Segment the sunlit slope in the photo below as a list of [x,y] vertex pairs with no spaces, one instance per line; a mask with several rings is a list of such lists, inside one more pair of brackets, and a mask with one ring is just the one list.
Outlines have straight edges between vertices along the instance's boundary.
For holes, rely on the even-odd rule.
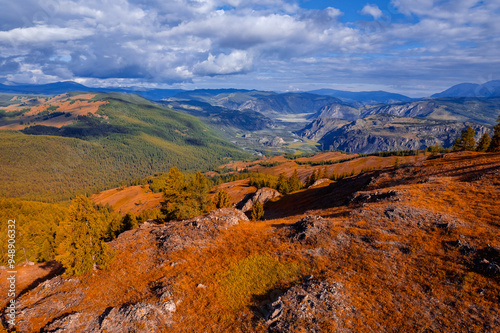
[[0,169],[2,169],[0,189],[0,195],[41,200],[65,200],[78,193],[105,189],[133,179],[165,171],[175,165],[182,169],[191,170],[205,169],[235,159],[245,158],[247,156],[231,144],[221,139],[210,129],[194,117],[163,108],[135,95],[115,94],[97,94],[89,103],[100,103],[98,111],[93,114],[79,115],[72,124],[59,127],[33,124],[22,131],[0,131]]

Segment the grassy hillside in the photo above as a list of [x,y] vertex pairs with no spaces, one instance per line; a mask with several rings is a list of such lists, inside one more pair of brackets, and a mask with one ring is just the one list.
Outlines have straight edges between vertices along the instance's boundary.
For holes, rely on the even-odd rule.
[[208,127],[193,117],[160,107],[144,99],[134,95],[112,94],[98,94],[87,103],[101,103],[97,113],[74,116],[74,123],[60,127],[37,124],[25,127],[23,131],[0,131],[0,167],[3,171],[1,177],[0,194],[9,197],[19,197],[27,199],[51,201],[66,200],[78,193],[95,191],[118,185],[122,182],[164,171],[175,165],[181,169],[190,170],[206,169],[236,158],[240,159],[248,157],[233,145],[221,139]]
[[[376,163],[382,166],[324,186],[300,190],[265,204],[265,221],[248,221],[235,210],[223,210],[206,217],[180,222],[143,224],[140,228],[124,233],[108,244],[116,253],[109,270],[97,270],[77,278],[56,277],[35,275],[47,265],[19,266],[20,271],[44,284],[33,283],[16,301],[19,317],[17,329],[23,332],[56,331],[86,332],[113,327],[110,331],[165,332],[488,332],[498,332],[500,287],[499,178],[500,154],[457,152],[426,160],[423,156],[403,158],[398,167],[392,166],[394,157],[356,159],[365,170]],[[333,160],[336,156],[331,153],[318,155],[308,160],[317,162]],[[0,271],[0,282],[6,284],[7,271]],[[284,160],[280,171],[289,173]]]

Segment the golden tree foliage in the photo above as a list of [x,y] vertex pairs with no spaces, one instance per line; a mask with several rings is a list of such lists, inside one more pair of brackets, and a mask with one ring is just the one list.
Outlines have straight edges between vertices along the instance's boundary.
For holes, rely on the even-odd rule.
[[79,196],[73,200],[69,210],[69,216],[60,226],[57,237],[60,244],[58,248],[58,255],[56,258],[65,268],[68,275],[81,275],[98,267],[105,268],[108,264],[111,258],[108,248],[103,239],[105,239],[107,226],[102,214],[96,210],[92,201],[87,196]]

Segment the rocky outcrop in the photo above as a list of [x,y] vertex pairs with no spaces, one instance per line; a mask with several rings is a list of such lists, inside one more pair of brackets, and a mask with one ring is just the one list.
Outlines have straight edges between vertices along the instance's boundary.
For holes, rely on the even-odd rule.
[[258,202],[264,205],[268,201],[281,196],[279,192],[275,190],[270,188],[265,187],[258,190],[258,191],[247,198],[245,198],[236,206],[244,212],[250,211],[254,204]]
[[325,135],[329,132],[335,129],[338,129],[345,125],[350,123],[349,121],[332,117],[333,118],[320,118],[315,120],[299,131],[296,134],[303,138],[310,139],[308,140],[318,141]]
[[338,104],[337,103],[333,104],[327,105],[320,109],[316,115],[315,113],[315,118],[332,118],[350,120],[354,120],[360,118],[360,110],[356,108],[343,104]]
[[[16,301],[16,305],[17,329],[21,332],[26,332],[30,331],[30,319],[35,318],[42,313],[49,318],[57,318],[66,313],[65,317],[71,314],[71,309],[79,304],[85,297],[85,295],[80,284],[80,280],[76,279],[62,279],[59,275],[38,285],[37,288],[30,292],[29,297],[19,297]],[[76,325],[80,320],[75,316],[67,319],[71,325]],[[60,287],[66,287],[61,292]],[[4,322],[6,322],[4,312]]]
[[311,188],[322,185],[322,184],[329,183],[330,181],[330,179],[326,178],[323,178],[316,180],[312,185],[307,188]]
[[313,244],[317,243],[320,239],[326,240],[328,237],[328,229],[327,231],[328,220],[325,219],[319,216],[313,216],[309,215],[299,221],[295,223],[290,226],[290,237],[293,242],[299,242],[307,244]]
[[375,202],[386,201],[400,201],[402,193],[398,191],[390,190],[392,191],[361,191],[355,192],[350,200],[353,203],[362,204]]
[[157,304],[141,303],[125,305],[119,307],[106,309],[104,312],[97,316],[92,313],[72,313],[57,319],[44,327],[41,331],[46,333],[81,332],[95,333],[104,332],[114,333],[129,332],[163,332],[173,324],[172,315],[175,311],[175,305],[166,302]]
[[[325,332],[333,329],[334,332],[351,332],[344,326],[344,318],[353,312],[342,292],[343,286],[335,282],[318,281],[310,277],[308,281],[300,285],[291,288],[287,291],[274,302],[268,305],[267,322],[270,332],[290,332],[301,331],[307,327],[307,332]],[[330,323],[327,328],[325,324],[326,317]],[[330,326],[333,321],[334,327]]]
[[240,210],[232,208],[224,208],[210,212],[209,214],[182,221],[172,221],[153,231],[159,244],[161,249],[168,252],[178,250],[192,246],[204,246],[218,236],[220,232],[243,221],[249,221],[248,217]]
[[213,228],[218,230],[225,229],[238,224],[242,221],[249,221],[245,214],[238,210],[233,208],[223,208],[221,209],[215,210],[206,215],[196,217],[188,220],[184,220],[183,223],[188,226],[190,225],[195,227],[199,229],[209,229]]
[[363,119],[359,119],[339,127],[337,121],[316,121],[315,132],[310,129],[305,129],[300,132],[304,137],[316,139],[324,149],[361,153],[371,153],[379,151],[424,149],[437,143],[444,147],[451,147],[456,139],[467,126],[471,126],[476,131],[476,141],[486,132],[492,132],[489,127],[467,122],[444,121],[421,118],[404,118],[396,116],[377,114]]

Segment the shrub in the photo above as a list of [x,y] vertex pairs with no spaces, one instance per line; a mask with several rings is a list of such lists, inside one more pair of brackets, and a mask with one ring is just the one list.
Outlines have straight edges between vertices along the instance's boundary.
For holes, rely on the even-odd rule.
[[259,202],[256,202],[253,206],[250,213],[250,216],[252,220],[259,220],[263,218],[264,214],[264,209],[263,205]]
[[215,193],[214,201],[216,208],[223,208],[230,207],[232,206],[231,202],[231,198],[229,194],[226,191],[222,190],[217,190],[216,195]]

